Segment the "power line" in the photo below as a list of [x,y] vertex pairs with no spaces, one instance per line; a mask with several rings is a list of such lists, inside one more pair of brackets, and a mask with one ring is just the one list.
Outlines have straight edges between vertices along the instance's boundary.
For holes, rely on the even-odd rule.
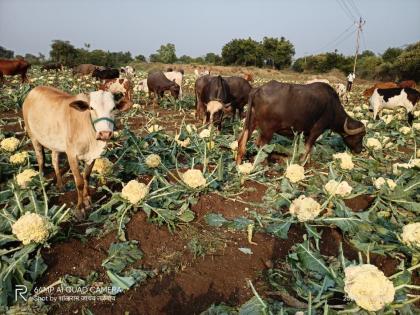
[[[320,51],[325,49],[331,46],[336,42],[342,39],[342,37],[347,35],[349,35],[345,33],[347,33],[351,30],[350,29],[354,27],[354,24],[352,24],[347,28],[335,38],[323,46],[319,49],[318,50]],[[349,34],[353,34],[355,30],[352,30],[354,31]]]
[[343,11],[351,21],[354,21],[355,19],[355,17],[345,4],[344,0],[337,0],[337,2]]
[[345,0],[341,0],[341,1],[346,9],[350,14],[353,18],[353,20],[355,20],[357,15],[355,15],[351,9],[350,8],[350,7]]
[[362,15],[354,0],[349,0],[349,2],[352,8],[356,14],[356,15],[360,17],[361,15],[362,17]]

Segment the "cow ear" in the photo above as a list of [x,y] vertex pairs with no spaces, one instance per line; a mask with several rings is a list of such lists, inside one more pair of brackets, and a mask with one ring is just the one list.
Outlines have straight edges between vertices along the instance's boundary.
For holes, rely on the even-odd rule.
[[129,109],[130,107],[131,109],[132,103],[131,101],[125,101],[124,100],[120,101],[120,102],[116,104],[116,108],[121,111],[125,111]]
[[90,107],[90,106],[86,101],[80,100],[76,100],[69,104],[70,106],[71,107],[79,111],[84,111],[89,109]]

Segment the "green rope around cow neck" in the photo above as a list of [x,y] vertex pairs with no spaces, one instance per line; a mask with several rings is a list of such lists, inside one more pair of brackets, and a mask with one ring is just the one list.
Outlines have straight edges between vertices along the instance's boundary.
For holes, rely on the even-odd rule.
[[92,124],[93,127],[96,132],[95,124],[100,121],[107,121],[111,123],[115,126],[115,123],[113,119],[106,117],[100,117],[102,118],[98,118],[94,120],[91,120]]

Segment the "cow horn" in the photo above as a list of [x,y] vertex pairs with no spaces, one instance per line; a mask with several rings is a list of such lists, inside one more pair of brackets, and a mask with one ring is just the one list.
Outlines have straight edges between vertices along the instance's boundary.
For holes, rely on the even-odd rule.
[[347,126],[348,117],[347,119],[346,117],[344,124],[344,132],[348,135],[355,135],[360,133],[364,131],[365,129],[365,127],[363,126],[359,128],[353,129],[349,129]]

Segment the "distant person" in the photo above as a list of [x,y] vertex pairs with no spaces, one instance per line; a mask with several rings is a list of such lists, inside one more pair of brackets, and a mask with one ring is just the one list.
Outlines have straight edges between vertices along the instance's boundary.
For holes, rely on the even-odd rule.
[[355,75],[354,73],[350,73],[347,77],[347,89],[346,87],[347,92],[350,92],[352,87],[353,81],[355,79]]

